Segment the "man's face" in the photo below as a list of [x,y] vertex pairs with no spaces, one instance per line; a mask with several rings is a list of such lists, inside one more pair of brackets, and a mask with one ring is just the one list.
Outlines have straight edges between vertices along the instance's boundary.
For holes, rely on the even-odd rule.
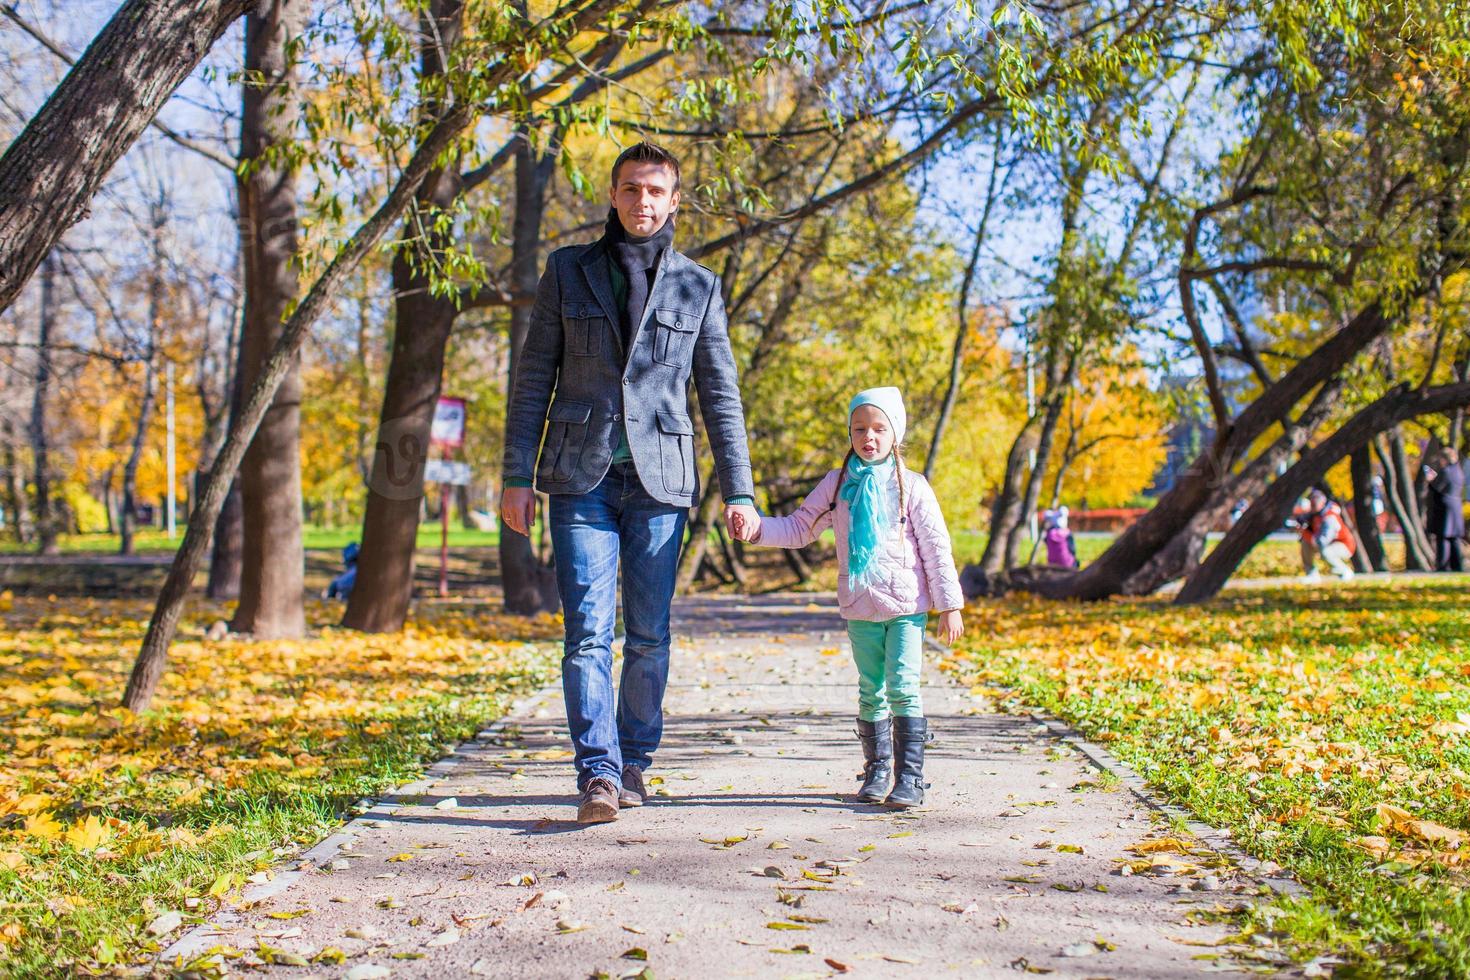
[[627,161],[619,169],[617,180],[610,192],[610,200],[625,231],[634,237],[645,238],[658,232],[678,206],[680,198],[671,169],[662,163]]

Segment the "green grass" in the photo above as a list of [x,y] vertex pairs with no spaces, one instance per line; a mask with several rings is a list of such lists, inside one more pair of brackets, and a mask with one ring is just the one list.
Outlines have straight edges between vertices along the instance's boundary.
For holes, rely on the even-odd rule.
[[1300,958],[1331,951],[1352,961],[1337,976],[1470,977],[1470,901],[1464,891],[1470,842],[1456,849],[1379,808],[1384,803],[1457,833],[1470,827],[1470,724],[1470,610],[1464,583],[1445,582],[1243,592],[1202,607],[1179,609],[1150,600],[1060,605],[1021,597],[971,604],[968,639],[944,667],[973,683],[1002,686],[1001,701],[1013,707],[1036,705],[1076,725],[1140,771],[1163,794],[1186,805],[1208,823],[1229,828],[1251,853],[1282,864],[1310,887],[1309,898],[1276,901],[1255,914],[1253,929],[1273,936]]

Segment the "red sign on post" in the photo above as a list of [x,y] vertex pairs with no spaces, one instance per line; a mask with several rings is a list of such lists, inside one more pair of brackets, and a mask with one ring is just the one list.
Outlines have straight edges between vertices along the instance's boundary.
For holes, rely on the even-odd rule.
[[442,397],[437,400],[431,431],[431,446],[443,449],[457,449],[464,444],[466,413],[466,403],[463,398]]
[[465,442],[466,402],[463,398],[440,397],[436,403],[430,436],[431,449],[436,449],[444,454],[445,459],[428,461],[433,465],[425,469],[438,469],[431,475],[441,480],[441,538],[439,580],[439,593],[441,597],[448,597],[447,569],[449,512],[449,488],[452,483],[468,483],[467,473],[463,480],[445,479],[454,475],[446,471],[455,465],[448,461]]

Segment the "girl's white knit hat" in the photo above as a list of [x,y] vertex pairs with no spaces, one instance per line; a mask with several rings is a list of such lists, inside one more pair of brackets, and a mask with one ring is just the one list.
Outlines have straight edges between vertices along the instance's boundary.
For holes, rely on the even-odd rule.
[[886,415],[893,430],[896,444],[903,444],[907,423],[907,416],[900,389],[892,386],[867,389],[860,392],[851,399],[848,411],[849,423],[854,410],[863,405],[874,405]]

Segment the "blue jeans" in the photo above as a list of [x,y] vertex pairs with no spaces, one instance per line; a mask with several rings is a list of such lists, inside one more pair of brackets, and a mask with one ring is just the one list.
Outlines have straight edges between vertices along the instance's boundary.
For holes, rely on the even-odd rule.
[[[619,783],[624,763],[646,768],[661,739],[663,724],[662,702],[668,676],[670,641],[670,606],[674,592],[679,550],[688,515],[686,509],[661,503],[647,494],[631,462],[615,463],[601,482],[586,494],[551,495],[549,517],[560,597],[565,613],[565,639],[562,675],[568,725],[573,744],[579,790],[597,776]],[[615,710],[612,677],[612,655],[620,559],[622,567],[625,640],[621,677]]]

